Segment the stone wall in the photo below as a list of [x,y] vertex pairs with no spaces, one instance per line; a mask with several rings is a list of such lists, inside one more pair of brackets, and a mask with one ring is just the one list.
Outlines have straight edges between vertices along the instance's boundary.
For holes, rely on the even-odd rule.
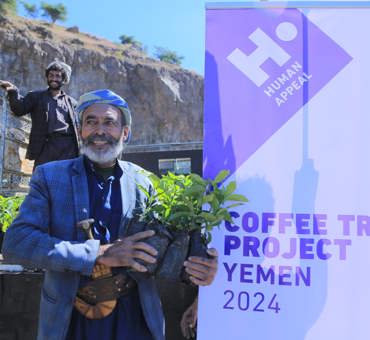
[[32,172],[33,162],[25,159],[26,149],[28,142],[30,127],[30,121],[29,117],[15,117],[10,113],[4,93],[1,93],[0,102],[0,180],[0,193],[4,195],[12,195],[18,193],[27,193],[30,176]]

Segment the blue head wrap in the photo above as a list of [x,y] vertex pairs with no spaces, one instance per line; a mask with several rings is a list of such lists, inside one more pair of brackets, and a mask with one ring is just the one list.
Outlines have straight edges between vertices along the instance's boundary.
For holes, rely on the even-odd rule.
[[131,113],[127,103],[124,99],[112,91],[107,89],[103,89],[101,90],[97,90],[86,93],[80,96],[77,106],[76,110],[81,119],[82,112],[86,110],[90,106],[97,103],[104,104],[108,104],[117,107],[122,113],[125,119],[126,125],[131,126]]
[[128,142],[131,136],[131,121],[132,123],[131,113],[127,103],[124,99],[112,91],[107,89],[100,89],[102,90],[97,90],[86,93],[80,96],[79,100],[77,104],[76,112],[78,113],[81,122],[82,113],[90,106],[94,104],[108,104],[118,108],[122,113],[125,119],[125,123],[130,129],[129,138],[125,141]]

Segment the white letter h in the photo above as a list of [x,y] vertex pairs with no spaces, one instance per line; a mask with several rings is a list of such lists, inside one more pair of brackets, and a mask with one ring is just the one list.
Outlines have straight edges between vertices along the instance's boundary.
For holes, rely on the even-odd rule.
[[238,48],[234,49],[228,56],[227,59],[237,68],[259,87],[269,78],[269,75],[261,69],[261,65],[270,58],[280,66],[284,65],[291,57],[291,56],[258,27],[249,37],[258,47],[249,55],[247,55]]

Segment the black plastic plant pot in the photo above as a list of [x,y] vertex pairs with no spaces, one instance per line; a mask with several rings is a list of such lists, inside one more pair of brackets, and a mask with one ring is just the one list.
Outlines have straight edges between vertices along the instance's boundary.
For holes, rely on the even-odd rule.
[[182,272],[184,267],[184,262],[187,257],[189,249],[189,243],[190,237],[188,232],[171,232],[173,239],[166,252],[163,260],[161,265],[158,269],[156,276],[159,279],[177,281],[181,281]]
[[[187,253],[187,258],[193,256],[206,258],[210,258],[209,254],[207,252],[207,246],[205,240],[202,236],[201,232],[199,230],[195,230],[190,233],[189,250],[188,255]],[[189,278],[189,274],[185,271],[185,268],[184,268],[181,275],[182,281],[188,284],[192,284]]]
[[136,261],[143,265],[147,268],[147,272],[143,273],[145,277],[146,276],[154,275],[157,269],[159,263],[161,263],[166,251],[169,244],[172,238],[171,235],[166,228],[162,225],[156,222],[151,223],[147,223],[133,219],[128,226],[126,236],[132,235],[142,231],[151,230],[155,231],[155,235],[142,241],[150,245],[158,251],[156,258],[157,259],[156,263],[151,264],[138,259]]
[[188,256],[209,257],[207,250],[208,249],[205,240],[200,231],[196,230],[192,232],[191,231],[190,236],[189,252]]

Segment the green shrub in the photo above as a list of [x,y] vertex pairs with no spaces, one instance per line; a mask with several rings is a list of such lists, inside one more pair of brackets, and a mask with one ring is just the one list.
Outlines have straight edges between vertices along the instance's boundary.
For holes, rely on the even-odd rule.
[[1,230],[5,233],[7,229],[11,224],[14,219],[17,215],[19,210],[19,208],[24,199],[24,196],[18,196],[4,197],[0,195],[0,224]]
[[225,170],[219,173],[214,180],[204,179],[197,174],[181,175],[176,175],[170,172],[160,178],[150,173],[149,177],[154,186],[155,194],[150,194],[144,187],[139,186],[147,197],[147,204],[141,218],[144,222],[149,222],[155,218],[163,225],[169,229],[175,231],[183,231],[190,232],[194,230],[200,230],[205,235],[208,243],[211,238],[211,232],[214,227],[218,226],[224,221],[232,221],[229,210],[248,201],[246,197],[242,195],[234,193],[236,189],[236,182],[232,181],[225,187],[222,183],[230,173]]
[[172,64],[178,65],[180,66],[182,61],[184,58],[183,56],[179,56],[176,52],[170,50],[162,47],[155,47],[155,51],[154,53],[155,57],[159,59],[161,61],[166,62]]
[[62,21],[66,21],[67,17],[67,8],[61,3],[54,5],[45,2],[41,2],[41,8],[43,11],[42,17],[43,16],[48,18],[52,21],[53,25],[57,20]]
[[4,13],[7,14],[16,14],[17,10],[17,4],[16,0],[0,0],[0,14]]
[[24,1],[19,2],[23,5],[25,12],[26,10],[26,15],[32,18],[37,18],[38,14],[38,9],[36,5],[28,3]]

